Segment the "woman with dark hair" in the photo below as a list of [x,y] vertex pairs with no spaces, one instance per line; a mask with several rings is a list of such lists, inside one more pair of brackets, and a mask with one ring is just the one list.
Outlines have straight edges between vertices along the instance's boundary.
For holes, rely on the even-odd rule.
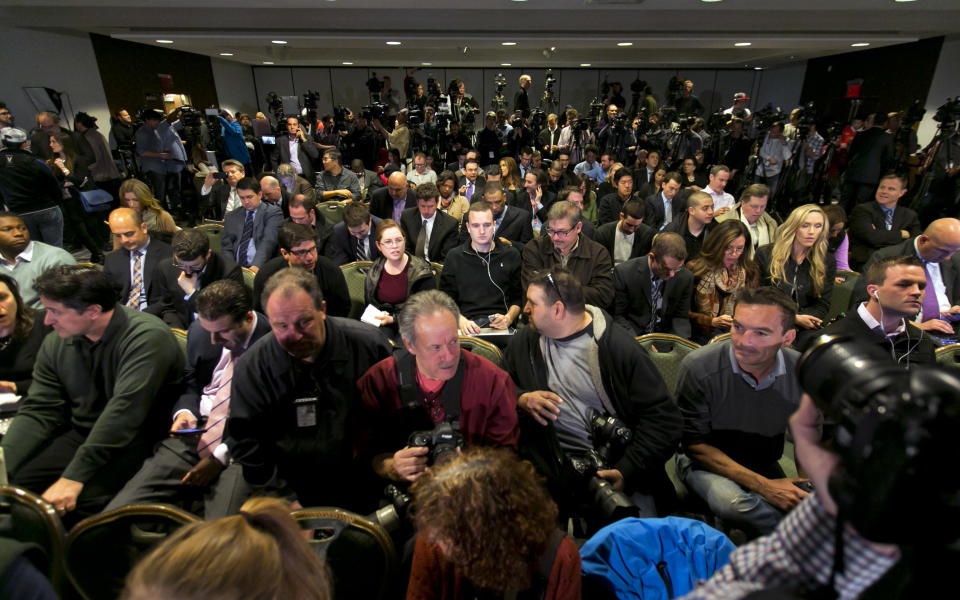
[[32,382],[32,372],[37,352],[44,338],[52,329],[44,324],[45,311],[33,309],[24,303],[20,294],[17,282],[9,275],[0,273],[0,393],[13,393],[24,397]]
[[331,595],[326,567],[321,558],[311,550],[283,500],[260,497],[248,500],[237,515],[215,520],[193,522],[176,531],[154,549],[128,575],[122,598],[126,600],[176,599],[181,600],[277,600],[281,599],[314,600],[328,600]]
[[595,181],[584,173],[575,176],[577,181],[577,185],[583,197],[583,203],[582,216],[585,220],[589,220],[596,226],[598,222],[597,195],[594,189],[595,185]]
[[380,322],[380,327],[389,338],[399,341],[396,317],[408,298],[419,291],[436,289],[436,280],[431,265],[424,260],[406,252],[406,239],[400,226],[391,219],[384,219],[378,225],[374,234],[374,239],[381,256],[377,258],[367,274],[364,285],[364,302],[388,314],[376,317]]
[[706,237],[699,256],[689,262],[686,267],[693,273],[695,280],[695,292],[689,318],[695,326],[694,341],[704,343],[717,334],[729,330],[732,324],[734,296],[740,289],[759,287],[760,270],[747,251],[750,238],[749,230],[741,221],[730,220],[719,223]]
[[515,160],[511,157],[502,157],[499,162],[500,172],[500,182],[504,190],[516,192],[523,189],[523,182],[519,175],[519,169]]
[[469,208],[469,200],[463,196],[458,194],[457,185],[457,176],[453,171],[445,170],[438,175],[437,186],[439,191],[438,206],[438,210],[443,212],[456,219],[459,224]]
[[530,463],[519,460],[509,449],[482,447],[470,449],[427,471],[416,480],[411,488],[414,499],[412,508],[418,532],[407,593],[407,600],[436,599],[451,600],[518,596],[557,600],[580,599],[580,559],[575,543],[556,528],[557,507]]
[[682,162],[681,185],[682,189],[691,189],[694,191],[699,191],[706,187],[707,181],[697,170],[697,164],[694,158],[688,157]]
[[837,271],[847,271],[851,270],[849,263],[849,238],[846,231],[847,216],[843,207],[839,205],[829,205],[824,208],[824,212],[830,224],[828,243],[828,250],[834,255]]
[[63,201],[61,206],[65,217],[65,231],[74,233],[77,239],[90,253],[90,262],[103,263],[102,247],[106,240],[103,224],[98,225],[96,218],[86,211],[83,207],[79,192],[95,188],[89,169],[81,162],[76,161],[77,153],[74,141],[68,132],[60,132],[49,137],[51,156],[47,163],[61,185]]

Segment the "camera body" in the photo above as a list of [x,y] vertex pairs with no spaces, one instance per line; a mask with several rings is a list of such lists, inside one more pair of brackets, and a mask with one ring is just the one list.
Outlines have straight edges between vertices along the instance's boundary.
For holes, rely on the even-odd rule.
[[954,122],[960,119],[960,95],[952,99],[948,98],[946,102],[937,109],[933,117],[934,121],[941,123]]
[[464,446],[465,440],[459,430],[449,423],[442,422],[436,425],[433,430],[418,431],[412,432],[408,439],[408,447],[426,447],[430,449],[428,462],[432,465],[441,464],[457,455],[457,448]]
[[639,512],[634,503],[622,492],[616,490],[606,481],[596,475],[597,471],[609,469],[611,464],[632,439],[632,431],[620,418],[594,410],[588,415],[594,448],[581,453],[569,453],[564,456],[564,468],[580,485],[582,490],[589,499],[589,504],[598,511],[604,518],[612,521],[627,517],[638,516]]

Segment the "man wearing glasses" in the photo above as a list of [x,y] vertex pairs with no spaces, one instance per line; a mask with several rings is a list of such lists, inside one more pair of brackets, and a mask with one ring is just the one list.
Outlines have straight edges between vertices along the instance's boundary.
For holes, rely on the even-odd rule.
[[689,339],[692,331],[689,316],[694,275],[683,267],[687,255],[686,244],[680,235],[670,232],[663,232],[654,237],[649,255],[628,260],[614,268],[614,302],[613,315],[617,322],[638,336],[650,333],[668,333]]
[[585,300],[588,304],[608,310],[613,300],[612,260],[606,248],[582,234],[582,217],[580,207],[569,201],[560,201],[553,204],[547,212],[546,226],[538,239],[529,241],[524,248],[522,279],[524,289],[539,273],[561,269],[567,271],[577,279],[582,287]]
[[330,315],[346,317],[350,310],[350,300],[346,281],[339,267],[327,257],[318,255],[316,233],[310,226],[290,222],[285,222],[280,229],[278,240],[281,256],[269,260],[258,273],[254,281],[254,308],[259,311],[262,307],[261,302],[262,294],[267,282],[273,274],[287,267],[298,268],[312,273],[318,281],[326,303],[326,313]]
[[210,251],[208,234],[196,229],[184,229],[175,233],[172,240],[173,258],[158,265],[155,277],[156,285],[152,287],[146,312],[157,315],[172,328],[187,329],[197,318],[195,302],[197,292],[216,281],[227,279],[243,284],[242,270],[232,258]]
[[337,149],[325,150],[322,158],[323,170],[317,177],[316,189],[318,199],[325,201],[335,200],[342,201],[348,201],[359,200],[361,196],[360,185],[356,174],[348,169],[344,169],[341,162],[341,154]]

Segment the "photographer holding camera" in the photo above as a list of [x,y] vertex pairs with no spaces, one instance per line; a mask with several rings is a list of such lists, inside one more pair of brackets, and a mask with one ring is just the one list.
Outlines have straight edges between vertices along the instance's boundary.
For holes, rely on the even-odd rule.
[[431,465],[455,455],[457,447],[480,445],[517,447],[518,432],[514,384],[505,372],[480,356],[460,350],[458,334],[459,310],[451,298],[442,291],[428,290],[410,296],[399,315],[399,329],[406,349],[370,367],[358,382],[362,403],[356,451],[361,460],[370,460],[374,471],[383,478],[399,481],[414,481]]
[[521,454],[527,456],[547,478],[549,487],[561,506],[577,512],[584,487],[565,465],[590,462],[596,453],[607,462],[585,475],[600,479],[620,497],[595,495],[602,487],[591,481],[590,488],[605,520],[624,513],[623,500],[629,501],[634,516],[654,517],[657,513],[656,503],[668,487],[663,465],[680,439],[682,422],[679,410],[673,402],[660,375],[642,347],[601,308],[585,304],[582,288],[576,278],[563,270],[542,272],[528,284],[525,311],[534,327],[519,329],[507,350],[503,363],[517,385],[519,410],[526,416],[522,428]]

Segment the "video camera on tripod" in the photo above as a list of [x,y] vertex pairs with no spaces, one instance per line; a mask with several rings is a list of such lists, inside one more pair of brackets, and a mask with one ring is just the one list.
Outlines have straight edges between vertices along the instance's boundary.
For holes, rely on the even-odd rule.
[[503,93],[507,83],[505,78],[502,73],[497,73],[494,79],[494,82],[497,87],[495,96],[491,102],[492,107],[496,110],[504,108],[506,106],[506,102]]
[[942,126],[948,123],[954,123],[960,119],[960,95],[952,99],[948,99],[944,104],[937,108],[933,118],[936,122],[941,123]]
[[278,126],[283,123],[284,117],[283,101],[275,92],[271,91],[266,95],[265,100],[267,104],[268,110],[272,115]]

